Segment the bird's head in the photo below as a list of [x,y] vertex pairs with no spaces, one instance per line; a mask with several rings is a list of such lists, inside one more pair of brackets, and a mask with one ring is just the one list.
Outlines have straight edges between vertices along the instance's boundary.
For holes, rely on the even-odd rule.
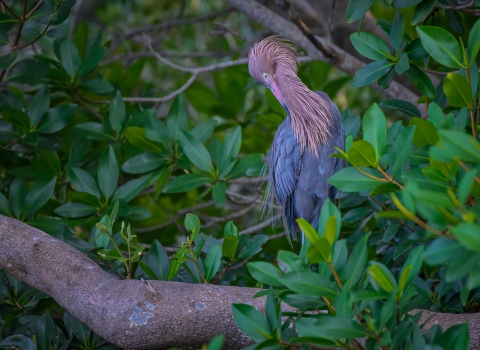
[[288,43],[275,36],[271,36],[257,43],[250,49],[248,57],[249,65],[249,73],[255,80],[269,88],[280,103],[285,107],[286,101],[278,82],[284,81],[290,77],[296,77],[297,71],[297,60],[294,47]]

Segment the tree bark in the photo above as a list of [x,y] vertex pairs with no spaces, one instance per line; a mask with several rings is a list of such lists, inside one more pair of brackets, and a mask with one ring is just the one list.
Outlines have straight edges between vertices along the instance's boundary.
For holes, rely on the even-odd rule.
[[[292,41],[298,46],[306,50],[311,57],[324,61],[352,76],[365,64],[361,61],[340,48],[330,41],[322,37],[316,36],[317,40],[325,47],[327,52],[322,52],[316,48],[314,44],[309,40],[295,24],[272,11],[255,0],[226,0],[227,3],[257,22],[268,28],[275,33],[280,35]],[[417,102],[419,96],[406,87],[395,81],[393,81],[388,89],[380,89],[377,83],[371,85],[384,96],[390,99],[403,99],[417,106],[423,114],[424,110]]]
[[[239,330],[234,321],[231,308],[231,303],[248,303],[264,313],[265,307],[265,298],[251,299],[260,289],[157,281],[119,280],[106,272],[93,261],[79,251],[65,243],[39,230],[14,219],[0,215],[0,268],[33,287],[51,296],[62,306],[108,341],[124,349],[167,349],[173,346],[183,348],[199,348],[218,334],[225,334],[225,349],[240,349],[250,344],[252,340]],[[470,320],[471,349],[480,349],[479,332],[480,314],[442,314],[425,311],[421,323],[433,315],[426,328],[439,324],[444,328]]]

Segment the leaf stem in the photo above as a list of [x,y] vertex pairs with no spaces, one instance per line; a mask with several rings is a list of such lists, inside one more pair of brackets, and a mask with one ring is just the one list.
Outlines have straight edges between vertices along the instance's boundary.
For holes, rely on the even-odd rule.
[[403,205],[393,192],[391,195],[392,200],[397,207],[406,217],[414,222],[418,225],[427,230],[439,236],[444,236],[451,237],[440,231],[430,226],[425,222],[417,217],[406,208]]
[[332,262],[329,262],[329,266],[333,274],[337,284],[342,291],[343,287],[343,286],[336,271],[335,267],[334,267]]
[[385,178],[388,182],[395,184],[401,189],[403,190],[404,189],[403,185],[402,185],[395,180],[383,170],[380,166],[381,165],[377,165],[377,169]]
[[[473,103],[473,99],[469,108],[470,116],[471,120],[472,136],[476,139],[477,133],[476,135],[475,116]],[[472,89],[472,85],[470,75],[470,68],[465,68],[465,73],[467,80],[469,84],[469,88]]]
[[354,164],[352,164],[358,171],[367,177],[368,177],[372,179],[383,182],[388,182],[388,180],[381,178],[379,178],[370,174],[369,174],[356,165]]

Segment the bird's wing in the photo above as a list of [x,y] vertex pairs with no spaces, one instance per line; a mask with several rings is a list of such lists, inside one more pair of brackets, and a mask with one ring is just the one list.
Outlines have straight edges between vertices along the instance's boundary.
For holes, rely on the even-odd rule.
[[295,230],[295,220],[293,196],[297,182],[298,170],[298,166],[301,162],[301,156],[298,144],[292,130],[289,118],[288,116],[280,126],[275,136],[273,144],[270,151],[268,160],[270,172],[269,175],[269,181],[270,193],[274,195],[278,203],[283,207],[286,221],[286,225],[295,240],[296,239]]

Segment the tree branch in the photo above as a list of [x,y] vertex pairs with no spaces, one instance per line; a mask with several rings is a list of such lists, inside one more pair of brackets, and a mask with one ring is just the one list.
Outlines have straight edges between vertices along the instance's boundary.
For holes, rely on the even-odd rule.
[[[295,24],[283,18],[254,0],[226,0],[227,3],[257,22],[268,28],[272,31],[294,42],[300,47],[304,48],[312,58],[324,61],[352,76],[365,64],[324,38],[314,36],[318,42],[324,49],[320,50],[309,40]],[[390,99],[402,99],[410,102],[418,107],[417,99],[420,97],[394,80],[388,90],[380,89],[376,83],[371,86],[378,91],[384,96]],[[418,109],[423,110],[423,108]]]
[[140,349],[154,349],[176,347],[184,348],[188,347],[199,348],[218,334],[226,334],[225,349],[240,349],[250,344],[251,340],[238,329],[232,316],[231,303],[249,303],[264,312],[265,306],[265,298],[250,299],[259,289],[220,286],[205,284],[193,284],[158,281],[121,280],[109,274],[86,256],[67,244],[23,223],[11,218],[0,215],[0,268],[33,287],[51,296],[62,306],[104,338],[122,348],[131,350]]
[[[198,348],[219,334],[225,334],[226,338],[224,348],[233,350],[243,348],[251,343],[251,339],[239,330],[233,318],[231,308],[231,303],[246,303],[252,305],[262,312],[265,312],[265,298],[250,299],[259,289],[238,287],[156,281],[120,280],[106,272],[84,254],[67,244],[41,231],[14,219],[0,215],[0,268],[33,287],[51,296],[62,306],[108,341],[128,350],[169,348],[174,346],[184,348],[189,347]],[[444,329],[450,326],[469,321],[472,350],[480,346],[479,334],[480,313],[464,314],[443,314],[424,311],[420,324],[432,317],[425,328],[438,324]]]

